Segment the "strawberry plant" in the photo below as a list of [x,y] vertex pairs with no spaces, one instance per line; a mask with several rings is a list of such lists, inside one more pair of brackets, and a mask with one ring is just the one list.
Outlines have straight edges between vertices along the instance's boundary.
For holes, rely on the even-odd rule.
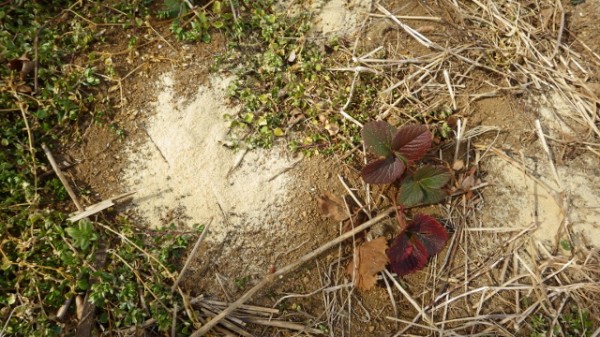
[[384,121],[376,121],[365,124],[362,134],[365,147],[369,152],[378,156],[376,160],[370,162],[362,169],[361,174],[364,181],[371,184],[391,184],[399,181],[400,185],[396,198],[398,206],[399,235],[393,240],[386,252],[391,270],[401,276],[420,270],[427,264],[429,258],[439,253],[444,246],[448,238],[448,233],[442,224],[434,218],[428,215],[418,214],[407,224],[405,210],[413,207],[438,203],[442,201],[448,195],[443,188],[450,179],[450,173],[443,167],[428,165],[419,165],[419,162],[431,148],[433,136],[426,125],[410,124],[397,129]]

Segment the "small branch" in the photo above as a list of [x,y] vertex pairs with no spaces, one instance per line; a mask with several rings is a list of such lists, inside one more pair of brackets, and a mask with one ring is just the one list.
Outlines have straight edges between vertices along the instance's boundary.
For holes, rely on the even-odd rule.
[[463,127],[462,122],[460,118],[457,121],[456,142],[456,144],[454,156],[454,164],[458,159],[459,152],[460,148],[460,145],[463,140],[464,132],[465,127],[466,129],[466,124],[467,120],[465,118],[465,124]]
[[35,156],[34,140],[33,135],[27,117],[27,105],[20,100],[19,96],[16,93],[14,94],[18,101],[17,103],[21,112],[22,116],[27,132],[28,137],[29,151],[31,158],[32,162],[33,170],[32,170],[34,178],[34,187],[37,195],[38,178],[37,175],[37,162]]
[[[254,337],[253,335],[239,327],[238,325],[244,326],[246,324],[245,323],[236,319],[233,319],[229,318],[219,323],[224,328],[230,330],[234,332],[239,336],[248,337]],[[216,315],[216,313],[206,308],[200,308],[199,310],[208,317]],[[236,321],[238,324],[237,326],[235,323]]]
[[377,75],[381,74],[378,71],[368,67],[361,66],[357,66],[355,67],[339,67],[329,68],[326,70],[333,71],[345,71],[358,73],[363,72],[368,72]]
[[184,265],[178,276],[171,289],[172,293],[178,286],[178,285],[186,271],[188,269],[193,257],[195,256],[199,247],[201,242],[202,242],[206,235],[209,227],[212,222],[213,218],[211,218],[211,219],[208,223],[204,228],[200,236],[196,242],[192,250],[188,256]]
[[25,305],[26,304],[22,304],[13,308],[10,312],[2,329],[1,331],[0,329],[0,337],[2,337],[4,336],[4,332],[6,329],[15,311]]
[[431,317],[426,314],[426,310],[419,305],[398,282],[389,271],[385,270],[384,271],[384,272],[389,278],[395,286],[414,308],[414,309],[418,311],[425,321],[434,327]]
[[249,149],[248,148],[244,148],[240,154],[238,156],[234,164],[228,171],[226,175],[227,179],[233,172],[233,171],[237,169],[242,162],[245,156],[249,151]]
[[562,192],[563,188],[563,187],[555,166],[553,161],[553,157],[551,152],[547,144],[539,119],[536,119],[535,122],[536,130],[542,146],[548,157],[548,159],[550,166],[552,172],[556,181],[558,187]]
[[63,304],[58,310],[56,314],[56,319],[60,322],[64,322],[68,312],[68,310],[75,297],[74,295],[71,295]]
[[243,318],[244,321],[250,323],[268,326],[286,329],[299,331],[312,334],[321,335],[325,333],[320,330],[315,328],[311,328],[303,325],[291,322],[284,321],[278,320],[273,320],[261,318],[256,318],[250,317],[248,318]]
[[446,84],[448,88],[449,93],[451,98],[453,110],[456,111],[457,109],[457,104],[456,102],[454,89],[453,89],[448,70],[446,69],[444,69],[443,73]]
[[[407,20],[424,21],[428,21],[441,22],[444,20],[440,17],[436,17],[420,16],[393,16],[398,19]],[[372,17],[382,18],[389,17],[388,15],[371,13],[368,15]]]
[[175,304],[172,310],[173,310],[172,317],[171,336],[176,336],[176,328],[177,320],[178,306],[176,302]]
[[229,307],[209,321],[198,330],[193,333],[190,337],[198,337],[206,334],[229,314],[241,306],[259,291],[268,285],[277,280],[282,276],[292,271],[326,251],[344,241],[380,222],[397,209],[394,207],[390,207],[372,219],[334,239],[325,244],[313,251],[303,256],[299,259],[283,268],[278,270],[274,273],[268,275],[256,285],[249,290],[235,302],[231,303]]
[[43,142],[42,147],[52,167],[56,174],[59,178],[66,190],[79,212],[85,211],[84,207],[81,205],[76,196],[55,160],[52,154],[49,149],[45,143]]
[[[238,309],[240,313],[244,312],[245,313],[264,316],[269,316],[281,314],[278,309],[262,307],[249,305],[241,305]],[[200,303],[205,303],[210,305],[214,307],[220,307],[224,308],[230,305],[230,303],[201,298],[197,302],[194,298],[191,302],[193,306]]]
[[102,201],[93,205],[86,207],[84,212],[77,212],[71,215],[67,220],[71,222],[75,222],[79,220],[93,215],[102,211],[115,205],[115,203],[136,193],[136,191],[133,191],[116,196]]
[[345,104],[340,110],[340,114],[346,119],[350,121],[355,124],[361,128],[363,127],[362,123],[359,122],[354,118],[345,112],[346,108],[347,109],[351,102],[353,95],[357,79],[358,80],[360,72],[356,71],[355,71],[348,98]]
[[272,181],[281,175],[287,172],[292,169],[299,163],[303,160],[304,156],[302,155],[300,155],[296,160],[285,167],[281,169],[268,179],[267,178],[267,182],[271,182]]
[[559,29],[555,46],[552,56],[552,57],[556,56],[558,52],[562,42],[562,38],[564,30],[565,22],[565,14],[564,10],[560,1],[556,1],[561,12],[561,19]]
[[389,11],[379,4],[377,4],[377,9],[383,13],[389,18],[393,21],[397,23],[405,32],[411,36],[418,42],[427,48],[431,48],[435,46],[433,42],[419,32],[415,30],[409,26],[403,23],[395,16],[389,12]]

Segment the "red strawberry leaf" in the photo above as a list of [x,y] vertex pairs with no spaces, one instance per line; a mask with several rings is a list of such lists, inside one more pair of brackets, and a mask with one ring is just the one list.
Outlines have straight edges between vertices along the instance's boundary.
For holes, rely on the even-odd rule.
[[448,234],[444,227],[435,219],[429,216],[419,214],[409,223],[405,231],[396,237],[387,252],[390,263],[390,269],[400,276],[406,275],[421,269],[426,265],[429,258],[440,252],[448,239]]
[[368,151],[379,156],[385,157],[393,155],[392,144],[394,137],[398,130],[384,121],[373,121],[364,125],[362,132],[362,138]]
[[392,183],[400,177],[405,172],[405,164],[400,160],[392,156],[374,161],[366,165],[361,171],[361,175],[364,181],[370,184],[388,184]]
[[390,247],[387,251],[388,258],[390,262],[390,269],[399,276],[403,276],[417,271],[423,268],[427,263],[429,257],[427,253],[426,249],[420,241],[409,237],[405,232],[397,237],[395,239]]
[[413,218],[406,231],[413,234],[425,247],[429,256],[435,255],[441,251],[449,237],[448,233],[442,224],[440,223],[434,218],[428,215],[418,214]]
[[431,146],[433,137],[431,133],[425,125],[409,124],[411,125],[406,125],[399,129],[393,140],[391,147],[393,151],[404,158],[408,161],[416,161],[422,158],[427,153]]

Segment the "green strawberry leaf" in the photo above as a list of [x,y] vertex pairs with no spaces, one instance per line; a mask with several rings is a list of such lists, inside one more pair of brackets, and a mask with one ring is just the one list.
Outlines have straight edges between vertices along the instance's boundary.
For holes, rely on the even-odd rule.
[[418,183],[411,177],[406,177],[402,182],[398,196],[398,203],[406,207],[411,207],[420,204],[424,198],[424,193]]
[[424,166],[416,171],[413,175],[408,177],[403,181],[398,194],[398,202],[406,207],[411,207],[421,204],[425,205],[430,204],[434,204],[442,201],[447,196],[446,192],[442,189],[448,182],[450,178],[450,174],[442,167]]
[[423,187],[433,189],[441,188],[447,184],[450,178],[450,175],[448,171],[441,167],[437,167],[428,165],[419,169],[414,173],[413,178],[420,183]]

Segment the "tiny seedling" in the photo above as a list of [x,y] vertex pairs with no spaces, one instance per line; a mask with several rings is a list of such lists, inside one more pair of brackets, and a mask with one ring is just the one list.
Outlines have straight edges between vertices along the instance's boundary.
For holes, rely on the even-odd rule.
[[370,162],[362,169],[361,174],[364,181],[371,184],[390,184],[400,181],[400,187],[396,197],[398,208],[399,235],[393,240],[386,252],[391,270],[400,276],[406,275],[421,269],[427,264],[429,258],[440,252],[448,239],[448,233],[442,224],[434,218],[428,215],[418,214],[407,224],[404,210],[413,207],[438,203],[442,201],[447,195],[444,187],[450,179],[450,173],[443,167],[424,165],[419,166],[419,162],[431,148],[433,136],[425,125],[412,124],[404,126],[398,129],[383,121],[375,121],[366,124],[363,129],[362,134],[365,147],[369,152],[378,156],[376,160]]

